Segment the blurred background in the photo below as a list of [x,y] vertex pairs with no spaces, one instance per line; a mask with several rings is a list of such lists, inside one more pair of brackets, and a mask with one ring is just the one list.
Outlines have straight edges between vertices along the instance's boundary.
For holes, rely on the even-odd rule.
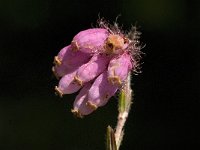
[[0,0],[0,149],[3,150],[78,150],[101,150],[105,149],[105,133],[107,125],[115,126],[117,119],[117,100],[115,96],[105,107],[99,109],[94,113],[82,119],[75,118],[70,112],[76,94],[64,96],[62,99],[54,95],[54,87],[58,82],[53,76],[51,70],[53,58],[59,51],[63,47],[69,44],[75,34],[82,30],[95,26],[99,14],[111,23],[115,21],[117,16],[121,15],[118,19],[118,23],[123,26],[123,30],[129,30],[131,26],[136,24],[142,33],[141,42],[147,46],[143,49],[144,54],[142,61],[142,73],[133,77],[134,103],[126,126],[124,140],[120,150],[132,150],[162,149],[171,150],[180,148],[185,149],[191,149],[199,143],[197,130],[199,127],[197,123],[199,118],[197,111],[199,108],[199,59],[198,55],[200,38],[200,2],[196,1],[182,0],[103,0],[99,1],[83,0]]

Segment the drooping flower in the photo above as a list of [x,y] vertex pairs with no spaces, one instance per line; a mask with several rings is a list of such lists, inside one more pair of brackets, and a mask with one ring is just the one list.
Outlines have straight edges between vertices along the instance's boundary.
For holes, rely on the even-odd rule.
[[72,111],[76,116],[81,117],[85,115],[87,115],[91,113],[99,107],[103,106],[108,102],[109,98],[113,96],[118,89],[119,87],[110,83],[109,82],[107,76],[107,71],[105,71],[100,75],[99,75],[93,83],[92,85],[91,82],[87,83],[82,89],[77,96],[74,102],[74,107]]
[[133,28],[129,34],[125,34],[116,26],[110,27],[104,23],[104,25],[100,24],[100,27],[86,30],[79,32],[73,39],[70,45],[62,49],[55,58],[54,61],[55,67],[54,65],[53,70],[54,74],[58,77],[62,77],[60,81],[58,86],[55,87],[56,92],[61,96],[65,94],[70,94],[76,92],[80,90],[79,94],[76,97],[72,111],[76,116],[81,117],[87,115],[91,113],[99,107],[104,106],[113,95],[115,95],[116,91],[123,86],[124,82],[131,70],[135,71],[138,66],[138,62],[140,57],[140,48],[138,38],[139,33]]
[[57,54],[59,55],[54,57],[54,61],[55,67],[54,65],[53,72],[59,77],[61,77],[67,74],[72,72],[82,65],[83,64],[89,61],[89,60],[92,56],[91,54],[87,54],[80,51],[73,51],[72,46],[70,45],[65,47]]
[[112,59],[109,64],[108,69],[108,79],[111,84],[121,86],[123,81],[127,78],[128,74],[131,70],[133,66],[132,62],[131,61],[131,56],[129,54],[125,53],[124,54]]
[[69,47],[71,46],[67,46],[63,48],[62,48],[58,54],[58,55],[54,57],[54,62],[55,66],[52,67],[52,70],[55,76],[58,78],[66,74],[67,74],[67,70],[68,70],[62,63],[63,58],[67,50],[68,51],[69,51]]
[[85,53],[95,53],[101,51],[103,47],[104,43],[107,38],[109,34],[108,30],[101,28],[92,28],[94,29],[90,29],[79,32],[73,39],[71,43],[71,45],[74,51],[81,51]]
[[55,90],[57,94],[61,97],[65,94],[70,94],[78,91],[78,90],[82,87],[74,82],[74,77],[76,73],[76,71],[74,71],[74,72],[64,75],[59,82],[59,85],[57,86],[55,86]]
[[107,71],[105,71],[100,75],[98,76],[91,87],[88,92],[88,100],[87,104],[94,109],[99,108],[97,107],[103,106],[107,103],[110,98],[115,94],[119,87],[108,82],[108,75]]
[[75,80],[78,84],[83,85],[83,84],[92,80],[100,74],[106,69],[109,62],[111,58],[110,56],[103,54],[95,54],[88,63],[85,64],[80,67],[77,71],[75,78]]
[[87,115],[93,112],[95,110],[87,105],[88,97],[88,91],[92,85],[92,83],[90,82],[88,83],[84,86],[76,97],[76,99],[75,99],[72,111],[76,116],[81,117],[85,115]]

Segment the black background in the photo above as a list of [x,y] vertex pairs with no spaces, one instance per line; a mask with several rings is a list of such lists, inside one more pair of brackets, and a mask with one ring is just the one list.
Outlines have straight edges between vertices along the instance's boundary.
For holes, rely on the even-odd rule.
[[124,140],[120,150],[135,149],[133,150],[162,149],[171,150],[180,148],[183,149],[191,149],[199,144],[198,122],[199,118],[198,114],[199,104],[199,59],[198,55],[200,38],[199,39],[200,29],[200,5],[199,1],[173,0],[108,0],[95,1],[83,0],[75,0],[71,1],[65,0],[0,0],[0,7],[0,109],[0,150],[52,150],[56,149],[77,150],[100,150],[105,149],[105,133],[107,125],[115,126],[117,119],[117,99],[113,98],[105,107],[99,109],[94,113],[82,119],[74,118],[70,111],[74,99],[76,94],[66,96],[62,99],[54,95],[54,87],[58,82],[52,75],[51,70],[53,58],[61,48],[69,44],[74,35],[80,31],[91,27],[91,25],[95,25],[99,15],[114,23],[117,16],[121,14],[118,21],[126,31],[137,22],[139,29],[143,34],[141,40],[146,46],[143,50],[144,54],[142,61],[142,74],[133,77],[134,101],[126,126]]

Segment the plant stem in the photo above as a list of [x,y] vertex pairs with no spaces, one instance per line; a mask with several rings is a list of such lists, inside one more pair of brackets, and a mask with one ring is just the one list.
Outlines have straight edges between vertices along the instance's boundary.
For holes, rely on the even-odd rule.
[[117,150],[117,148],[115,138],[114,131],[109,125],[107,128],[107,135],[106,142],[107,146],[106,144],[106,150]]
[[129,74],[124,87],[122,88],[121,93],[122,96],[120,96],[119,103],[119,109],[118,120],[115,132],[115,139],[117,147],[117,150],[118,150],[121,144],[123,138],[124,132],[124,126],[125,124],[129,113],[132,100],[132,96],[131,81],[131,75]]
[[124,126],[128,117],[129,111],[130,111],[130,107],[132,102],[132,97],[131,80],[131,75],[129,74],[126,81],[125,85],[123,87],[120,92],[118,108],[119,113],[118,116],[118,121],[116,126],[115,133],[114,130],[109,126],[108,125],[107,132],[106,140],[107,142],[107,150],[119,150],[119,148],[123,139],[124,131]]

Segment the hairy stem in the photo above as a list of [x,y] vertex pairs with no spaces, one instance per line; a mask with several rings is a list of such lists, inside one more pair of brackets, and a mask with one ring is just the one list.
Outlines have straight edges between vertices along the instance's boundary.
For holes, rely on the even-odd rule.
[[107,150],[119,150],[121,143],[123,139],[124,131],[124,126],[128,117],[129,111],[130,111],[130,107],[132,102],[132,97],[131,80],[131,75],[129,74],[125,84],[123,88],[121,89],[119,99],[118,111],[119,111],[117,124],[115,129],[115,133],[114,130],[109,126],[108,126],[107,131],[106,142]]
[[123,138],[124,132],[124,126],[125,124],[129,113],[132,100],[132,96],[131,81],[131,75],[129,74],[127,79],[126,82],[125,86],[123,87],[120,94],[119,103],[119,109],[118,120],[115,132],[115,139],[117,147],[118,150],[120,146]]

